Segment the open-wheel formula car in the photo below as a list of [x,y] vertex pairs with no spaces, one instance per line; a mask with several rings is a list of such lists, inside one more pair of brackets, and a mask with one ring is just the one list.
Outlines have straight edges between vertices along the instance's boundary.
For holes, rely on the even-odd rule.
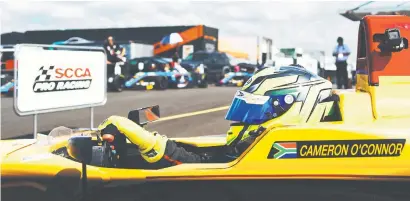
[[125,88],[146,89],[148,90],[153,89],[163,90],[169,88],[190,88],[196,86],[200,88],[206,88],[208,85],[206,81],[206,76],[204,70],[202,66],[197,67],[191,71],[187,71],[183,69],[181,69],[185,71],[181,72],[175,69],[170,69],[170,61],[164,58],[154,57],[145,57],[131,60],[132,67],[131,72],[134,76],[128,79],[125,83]]
[[2,51],[0,52],[1,62],[1,74],[0,72],[1,80],[1,86],[0,91],[1,89],[1,94],[4,94],[8,96],[12,96],[14,92],[14,53],[13,46],[8,47],[6,46],[2,47]]
[[[159,167],[146,163],[140,156],[134,144],[127,142],[121,146],[103,137],[96,131],[90,129],[42,135],[33,140],[2,140],[1,186],[3,200],[100,200],[227,200],[336,200],[374,201],[397,200],[404,201],[409,199],[410,171],[410,125],[410,96],[406,93],[396,93],[410,90],[410,69],[405,66],[410,55],[408,47],[409,30],[403,26],[410,23],[410,18],[403,16],[365,16],[360,25],[358,46],[361,53],[358,59],[358,81],[355,90],[335,90],[331,98],[305,104],[314,104],[316,109],[311,112],[310,119],[319,119],[321,123],[293,124],[285,119],[266,126],[248,148],[235,157],[225,154],[226,144],[226,136],[211,136],[180,138],[172,139],[187,150],[202,155],[220,156],[208,163],[179,164],[169,167]],[[139,114],[151,114],[144,109],[130,111],[129,118],[141,125],[148,123],[140,120]],[[330,103],[334,105],[330,112],[319,109]],[[154,111],[154,107],[148,107],[154,113],[160,113]]]
[[1,75],[1,86],[0,91],[1,89],[1,94],[4,94],[8,96],[12,96],[14,92],[14,71],[12,71],[2,70]]
[[253,73],[243,72],[230,72],[226,74],[225,73],[225,77],[217,83],[216,82],[216,86],[228,85],[241,86],[251,77],[253,76]]
[[[232,67],[230,71],[224,74],[224,77],[215,84],[217,86],[243,86],[249,78],[253,76],[256,71],[258,70],[258,66],[247,62],[241,62],[239,63],[233,67]],[[266,58],[265,56],[265,60],[262,62],[266,62]]]

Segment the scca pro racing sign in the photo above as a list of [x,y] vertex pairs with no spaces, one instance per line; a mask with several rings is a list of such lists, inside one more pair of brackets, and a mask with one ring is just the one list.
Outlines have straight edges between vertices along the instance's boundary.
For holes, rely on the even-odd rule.
[[58,91],[77,90],[82,90],[87,89],[91,86],[92,80],[92,76],[91,72],[89,68],[81,67],[70,67],[48,66],[43,66],[39,68],[38,73],[33,85],[33,90],[35,93],[50,92]]

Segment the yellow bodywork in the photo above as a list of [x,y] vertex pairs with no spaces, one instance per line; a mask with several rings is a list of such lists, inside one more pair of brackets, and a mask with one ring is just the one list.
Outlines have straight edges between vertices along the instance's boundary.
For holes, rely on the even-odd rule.
[[[403,92],[400,99],[392,99],[380,101],[373,101],[374,96],[366,92],[347,90],[334,91],[340,98],[341,113],[343,120],[335,122],[325,122],[317,124],[289,125],[272,125],[263,133],[257,139],[240,157],[230,163],[183,164],[156,170],[108,168],[88,166],[88,177],[103,180],[107,182],[121,182],[125,180],[139,182],[153,180],[182,180],[217,179],[248,179],[311,178],[365,179],[381,178],[386,179],[390,177],[405,179],[410,178],[410,147],[409,143],[410,133],[410,114],[399,110],[397,117],[393,114],[382,116],[376,116],[374,112],[386,105],[395,105],[397,100],[401,102],[406,98],[410,102],[410,96],[404,97]],[[2,178],[9,177],[27,179],[34,177],[51,177],[66,169],[76,169],[81,170],[81,164],[72,160],[56,155],[50,154],[53,150],[66,146],[67,138],[51,145],[35,143],[35,140],[3,140],[1,145],[2,149]],[[399,156],[385,157],[365,157],[303,158],[281,159],[267,158],[275,142],[343,140],[373,140],[375,139],[402,139],[406,142],[402,145],[395,145],[391,152],[399,153]],[[177,141],[199,147],[224,146],[226,142],[226,136],[205,137],[173,138]],[[383,93],[389,93],[388,85],[384,84]],[[329,151],[323,151],[317,154],[324,156],[329,155]],[[368,88],[378,92],[378,96],[382,96],[382,90]],[[396,84],[392,82],[390,90],[396,89]],[[410,85],[401,85],[406,86],[410,89]],[[42,134],[38,136],[45,138]]]
[[[246,151],[233,161],[226,163],[182,164],[157,170],[109,168],[87,166],[88,179],[100,179],[113,185],[120,184],[125,181],[133,183],[156,180],[203,180],[226,179],[295,179],[299,178],[363,180],[372,179],[396,179],[410,180],[410,76],[379,76],[379,86],[369,86],[367,75],[358,75],[356,90],[337,90],[333,92],[339,96],[339,105],[342,121],[330,122],[299,124],[286,123],[269,126]],[[50,153],[66,145],[68,139],[61,139],[60,143],[46,144],[41,144],[33,140],[1,140],[1,174],[2,178],[13,178],[19,182],[28,181],[32,178],[47,177],[53,177],[63,170],[74,169],[81,171],[81,163]],[[299,157],[287,159],[267,158],[275,142],[298,142],[306,141],[322,142],[323,145],[316,145],[316,151],[308,150],[315,148],[305,146],[297,151],[300,156],[314,153],[324,158],[307,158]],[[227,139],[225,135],[218,137],[207,137],[173,138],[177,141],[199,147],[225,146]],[[323,141],[329,140],[353,140],[348,149],[341,141],[341,149],[345,152],[352,152],[350,157],[331,157],[329,155],[340,156],[343,151],[329,150],[330,145],[324,148]],[[378,139],[400,139],[403,143],[388,143],[389,147],[377,147],[371,143],[354,144],[358,140],[376,140]],[[368,157],[377,152],[397,155],[391,156]],[[11,180],[2,184],[2,187],[17,185]],[[360,152],[367,157],[351,157]],[[354,146],[357,146],[358,151],[352,151]],[[30,186],[34,183],[25,182]]]

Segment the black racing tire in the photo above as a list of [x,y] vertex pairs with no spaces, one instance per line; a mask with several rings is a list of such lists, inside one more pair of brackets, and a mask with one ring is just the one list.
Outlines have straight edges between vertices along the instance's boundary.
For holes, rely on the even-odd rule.
[[227,66],[224,66],[222,69],[222,76],[223,76],[228,73],[231,72],[231,67]]
[[122,77],[116,76],[118,77],[115,77],[113,82],[112,85],[112,90],[115,92],[122,92],[124,88],[124,79]]
[[201,88],[208,88],[208,82],[205,80],[202,81],[202,82],[198,84],[198,87]]
[[158,77],[156,81],[155,82],[155,89],[158,90],[164,90],[168,89],[168,79],[165,77]]
[[206,88],[208,87],[208,83],[207,76],[206,74],[202,74],[194,73],[193,75],[192,73],[193,83],[199,88]]
[[219,83],[221,82],[217,82],[216,81],[215,86],[222,86],[224,84]]

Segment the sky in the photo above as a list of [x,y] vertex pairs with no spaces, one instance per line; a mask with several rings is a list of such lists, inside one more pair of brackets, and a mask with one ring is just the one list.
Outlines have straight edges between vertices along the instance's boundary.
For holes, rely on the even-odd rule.
[[335,45],[338,36],[343,37],[352,51],[352,55],[356,55],[357,32],[359,23],[351,21],[338,14],[342,11],[356,7],[365,2],[337,1],[257,1],[240,1],[236,2],[228,1],[163,1],[110,1],[78,2],[74,1],[58,2],[27,2],[15,0],[1,3],[1,33],[16,31],[23,32],[29,30],[100,28],[155,26],[180,25],[191,25],[202,24],[213,27],[218,28],[220,40],[224,38],[230,42],[233,48],[246,51],[255,46],[255,36],[264,36],[272,39],[275,46],[279,48],[286,47],[301,47],[307,49],[323,50],[330,54]]

